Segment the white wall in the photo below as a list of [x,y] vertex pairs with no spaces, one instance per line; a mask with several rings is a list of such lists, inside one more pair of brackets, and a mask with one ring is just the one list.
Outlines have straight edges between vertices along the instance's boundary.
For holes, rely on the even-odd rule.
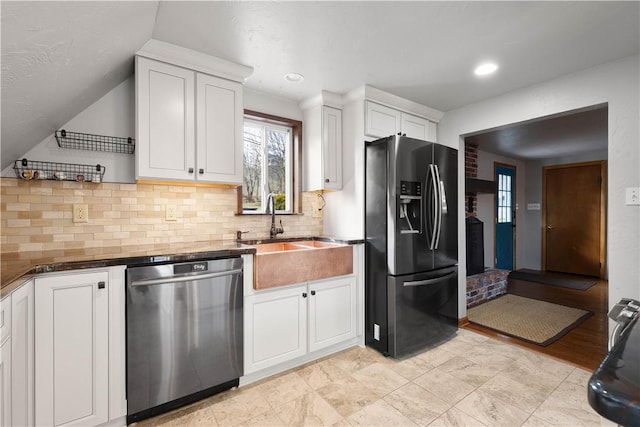
[[360,99],[343,105],[343,186],[341,191],[329,192],[323,195],[326,201],[323,221],[325,235],[342,238],[362,239],[364,235],[364,182],[365,176],[364,153],[364,101]]
[[[536,118],[608,102],[609,112],[608,139],[608,159],[609,163],[608,192],[609,307],[623,297],[640,299],[640,207],[624,205],[625,187],[640,186],[640,157],[639,56],[633,56],[549,81],[542,84],[509,93],[447,112],[439,124],[439,140],[448,145],[455,144],[460,147],[460,153],[464,153],[463,135]],[[459,282],[459,316],[466,316],[466,288],[465,277],[461,276]],[[459,204],[463,203],[464,154],[459,155]],[[465,252],[460,250],[460,270],[464,271],[466,265]],[[459,217],[459,229],[464,231],[464,214],[461,210]],[[465,247],[465,233],[459,233],[459,247]]]
[[[58,128],[70,131],[107,136],[124,137],[135,137],[135,106],[134,79],[132,75],[68,122]],[[104,182],[134,182],[134,156],[126,154],[59,148],[53,133],[57,129],[52,129],[51,135],[21,157],[34,160],[64,163],[87,164],[91,165],[100,164],[106,167]],[[11,166],[2,172],[2,176],[16,177]]]
[[[135,80],[133,74],[123,82],[68,122],[58,128],[76,132],[94,134],[106,136],[129,137],[135,137]],[[100,164],[106,167],[104,182],[135,182],[135,155],[71,149],[64,149],[59,147],[53,134],[21,157],[26,159],[63,163],[91,164],[90,165]],[[298,120],[302,120],[302,112],[297,102],[260,92],[245,89],[243,96],[244,108],[277,116]],[[2,172],[2,177],[16,177],[11,165]]]
[[[494,181],[495,177],[494,166],[496,162],[511,165],[516,167],[516,181],[515,185],[516,205],[516,213],[515,268],[521,268],[519,261],[523,259],[524,251],[527,242],[523,239],[524,211],[523,207],[525,198],[525,165],[522,161],[478,150],[478,179]],[[477,199],[477,218],[484,222],[484,265],[487,267],[495,267],[495,210],[496,196],[493,194],[478,194]]]

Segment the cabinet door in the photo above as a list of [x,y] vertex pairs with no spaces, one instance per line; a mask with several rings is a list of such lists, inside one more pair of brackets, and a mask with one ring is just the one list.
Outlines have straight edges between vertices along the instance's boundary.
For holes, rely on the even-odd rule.
[[322,113],[322,151],[323,173],[324,184],[323,189],[340,190],[342,187],[342,111],[331,107],[323,106]]
[[346,277],[311,283],[309,287],[310,292],[309,299],[309,351],[315,351],[344,341],[356,337],[356,277]]
[[195,75],[193,71],[141,57],[136,57],[136,118],[137,146],[135,151],[136,159],[136,179],[168,179],[193,180],[195,176],[195,123],[194,109]]
[[402,112],[401,119],[401,132],[408,137],[436,143],[436,124],[426,119]]
[[109,396],[108,391],[108,334],[108,272],[94,272],[35,278],[35,304],[37,311],[35,318],[35,339],[38,347],[35,356],[36,409],[35,418],[36,425],[97,425],[108,421]]
[[242,84],[203,74],[197,74],[197,138],[197,180],[241,185],[243,181],[243,127]]
[[31,280],[14,291],[11,296],[12,307],[11,312],[12,320],[11,325],[12,359],[12,409],[11,414],[13,426],[27,426],[34,425],[34,294],[33,281]]
[[246,297],[245,314],[245,375],[307,354],[307,286],[293,286],[286,289],[271,291],[263,291],[252,296]]
[[380,105],[370,101],[366,101],[365,134],[369,136],[381,138],[397,134],[401,128],[401,113],[395,109]]
[[2,343],[0,347],[0,422],[0,426],[5,427],[12,426],[11,413],[11,401],[12,397],[11,388],[11,338],[7,337]]
[[11,355],[11,307],[11,295],[4,297],[0,303],[0,426],[12,426],[11,416],[12,396],[11,385],[12,381],[11,376],[11,368],[12,364]]

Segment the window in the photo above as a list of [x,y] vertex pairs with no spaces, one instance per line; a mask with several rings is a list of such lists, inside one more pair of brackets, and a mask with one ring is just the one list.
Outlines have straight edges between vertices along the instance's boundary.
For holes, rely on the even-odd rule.
[[512,178],[510,175],[502,174],[498,174],[498,203],[497,207],[498,213],[498,223],[512,222]]
[[246,112],[244,124],[243,181],[241,202],[242,200],[242,213],[265,213],[267,206],[268,194],[274,194],[275,211],[281,213],[292,213],[296,211],[295,201],[296,189],[294,188],[295,164],[294,160],[300,138],[301,122],[255,113],[250,114]]

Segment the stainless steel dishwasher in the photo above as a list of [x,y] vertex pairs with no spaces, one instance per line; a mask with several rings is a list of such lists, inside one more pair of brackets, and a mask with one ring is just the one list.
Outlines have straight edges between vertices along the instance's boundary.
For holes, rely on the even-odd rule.
[[243,375],[243,302],[242,259],[238,257],[221,259],[154,266],[131,267],[127,269],[126,292],[127,377],[127,424],[159,414],[238,385],[238,378]]

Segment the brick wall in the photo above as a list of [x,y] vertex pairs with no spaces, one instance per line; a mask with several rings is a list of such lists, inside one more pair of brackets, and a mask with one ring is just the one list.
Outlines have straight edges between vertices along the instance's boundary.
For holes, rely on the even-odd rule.
[[[478,168],[478,149],[477,145],[465,143],[465,177],[477,178]],[[474,195],[469,195],[465,194],[465,209],[467,216],[476,216],[477,210],[477,197]],[[469,207],[469,199],[471,196],[473,198],[472,209],[470,212]]]
[[[9,252],[150,244],[154,243],[191,242],[235,239],[237,230],[250,231],[242,237],[248,239],[269,238],[270,217],[266,215],[236,215],[237,191],[233,189],[171,185],[149,185],[106,183],[97,184],[66,181],[28,181],[10,178],[0,178],[0,252]],[[285,231],[284,237],[322,235],[323,219],[312,217],[312,204],[318,200],[314,193],[303,193],[303,215],[277,215],[277,221],[282,220]],[[89,209],[89,223],[72,223],[73,204],[87,204]],[[166,218],[166,205],[176,206],[177,220],[167,222]]]
[[467,277],[467,308],[473,307],[504,294],[507,292],[507,284],[509,271],[505,270],[489,270],[482,273]]

